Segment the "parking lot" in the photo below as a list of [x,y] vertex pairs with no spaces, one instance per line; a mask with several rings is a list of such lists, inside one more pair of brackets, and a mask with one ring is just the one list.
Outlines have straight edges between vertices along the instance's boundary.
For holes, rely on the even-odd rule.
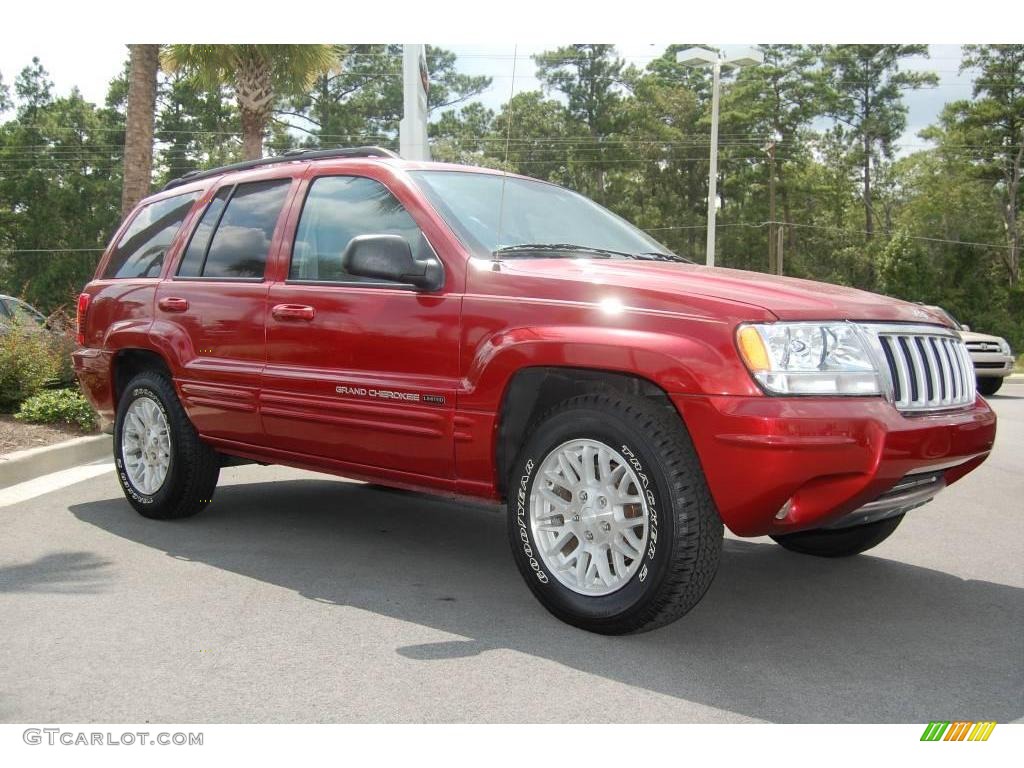
[[907,518],[893,537],[865,556],[833,561],[790,554],[767,539],[727,539],[718,578],[695,611],[664,630],[621,639],[590,635],[554,620],[529,594],[509,556],[502,516],[496,509],[392,491],[291,469],[248,466],[224,470],[215,503],[195,519],[160,523],[140,518],[126,504],[112,472],[0,510],[0,720],[7,722],[607,721],[622,722],[925,722],[938,719],[1015,721],[1024,715],[1024,383],[1015,380],[990,400],[1001,418],[996,449],[986,465]]

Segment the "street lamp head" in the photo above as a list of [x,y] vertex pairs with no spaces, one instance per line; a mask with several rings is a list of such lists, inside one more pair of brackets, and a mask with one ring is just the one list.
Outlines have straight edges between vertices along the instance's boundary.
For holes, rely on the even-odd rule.
[[726,59],[723,63],[736,67],[756,66],[764,63],[764,56],[763,52],[757,49],[750,49],[744,54]]
[[696,67],[714,64],[719,58],[718,53],[702,47],[693,47],[677,52],[676,57],[677,62],[685,66]]

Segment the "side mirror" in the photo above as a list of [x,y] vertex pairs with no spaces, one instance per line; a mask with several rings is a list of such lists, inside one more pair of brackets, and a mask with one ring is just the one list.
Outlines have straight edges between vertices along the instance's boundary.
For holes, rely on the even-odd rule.
[[968,324],[961,324],[961,328],[963,331],[970,332],[971,328]]
[[440,287],[440,268],[438,264],[415,259],[409,244],[401,235],[362,235],[352,238],[342,255],[341,264],[344,271],[352,275],[409,284],[424,290],[434,290]]

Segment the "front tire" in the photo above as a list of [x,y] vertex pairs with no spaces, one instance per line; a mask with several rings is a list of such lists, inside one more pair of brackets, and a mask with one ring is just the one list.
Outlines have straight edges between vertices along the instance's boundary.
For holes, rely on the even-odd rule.
[[977,380],[977,390],[983,395],[988,396],[996,394],[1002,386],[1004,379],[1000,377],[979,377]]
[[797,553],[830,558],[853,556],[873,548],[889,537],[898,527],[905,515],[901,514],[892,517],[866,524],[839,529],[818,529],[771,537],[784,548]]
[[194,515],[210,503],[219,477],[220,461],[217,453],[200,439],[183,408],[168,377],[156,371],[146,371],[136,376],[128,383],[118,405],[114,433],[114,456],[118,478],[127,499],[139,514],[152,519],[177,519]]
[[508,532],[515,562],[531,590],[548,611],[565,622],[596,633],[614,635],[651,630],[677,620],[699,602],[715,577],[722,546],[723,526],[713,502],[692,443],[678,415],[641,398],[615,394],[594,394],[575,397],[552,409],[538,421],[513,465],[508,484]]

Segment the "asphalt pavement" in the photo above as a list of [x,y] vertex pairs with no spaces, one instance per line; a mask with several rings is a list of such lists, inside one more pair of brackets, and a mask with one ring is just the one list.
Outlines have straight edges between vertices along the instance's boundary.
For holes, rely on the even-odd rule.
[[512,563],[499,510],[377,488],[292,469],[250,466],[224,470],[214,504],[191,521],[146,521],[128,507],[111,472],[0,509],[0,722],[350,722],[354,721],[615,722],[925,722],[938,719],[1019,721],[1024,714],[1024,382],[1011,382],[991,402],[1001,418],[995,452],[982,467],[906,518],[895,535],[865,556],[829,561],[788,553],[767,539],[727,539],[717,579],[700,606],[672,626],[639,636],[607,639],[559,623],[535,602]]

